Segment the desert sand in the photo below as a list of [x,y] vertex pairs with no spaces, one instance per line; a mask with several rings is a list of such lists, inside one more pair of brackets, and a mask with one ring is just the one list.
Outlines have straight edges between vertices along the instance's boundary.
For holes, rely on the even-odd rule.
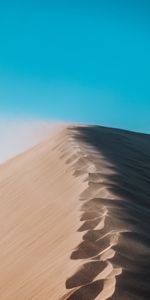
[[70,125],[57,132],[54,136],[8,161],[0,166],[0,300],[104,300],[150,300],[150,136],[118,129],[107,128],[99,126],[74,126]]

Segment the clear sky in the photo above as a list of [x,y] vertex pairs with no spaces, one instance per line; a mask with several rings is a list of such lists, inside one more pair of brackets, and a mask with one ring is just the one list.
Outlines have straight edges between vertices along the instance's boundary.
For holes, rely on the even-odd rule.
[[73,1],[69,0],[41,1],[26,0],[10,1],[6,0],[0,2],[0,115],[5,115],[38,117],[48,119],[92,123],[98,123],[103,125],[123,128],[150,133],[150,0],[128,0],[124,1],[116,0],[79,0]]

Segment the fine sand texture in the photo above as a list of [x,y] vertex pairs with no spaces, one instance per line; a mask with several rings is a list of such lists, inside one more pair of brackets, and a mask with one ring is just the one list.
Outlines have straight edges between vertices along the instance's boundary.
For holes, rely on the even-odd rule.
[[5,163],[0,166],[0,300],[136,300],[150,300],[150,136],[117,129],[107,128],[99,126],[74,126],[70,125],[56,133],[53,137]]

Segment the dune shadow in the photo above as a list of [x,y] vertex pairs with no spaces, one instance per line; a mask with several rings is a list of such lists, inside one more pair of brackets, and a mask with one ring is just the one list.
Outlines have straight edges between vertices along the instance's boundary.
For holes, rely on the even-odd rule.
[[71,259],[83,259],[92,258],[92,257],[97,255],[101,252],[105,250],[106,248],[110,246],[110,238],[108,235],[100,240],[94,241],[94,242],[89,240],[85,240],[80,243],[77,248],[73,251],[71,255]]
[[71,294],[70,296],[65,298],[67,300],[94,300],[99,294],[102,291],[103,287],[103,281],[99,280],[95,281],[91,283],[80,288]]
[[85,285],[93,281],[98,274],[104,270],[107,265],[107,263],[105,262],[95,261],[97,262],[91,262],[83,264],[79,269],[74,275],[67,279],[66,284],[66,288],[69,289],[80,286]]
[[101,220],[101,218],[97,218],[93,220],[92,219],[88,220],[86,220],[83,224],[78,230],[80,232],[94,229],[99,223]]
[[[96,182],[95,186],[91,181],[88,187],[81,195],[80,200],[84,202],[81,208],[82,213],[81,220],[85,221],[78,231],[87,231],[83,236],[83,240],[73,252],[70,259],[85,259],[95,257],[99,258],[99,253],[110,245],[110,236],[102,238],[102,235],[112,230],[117,231],[127,230],[127,232],[121,233],[118,244],[113,246],[117,254],[111,260],[112,264],[122,268],[122,274],[117,278],[115,291],[113,295],[110,299],[141,299],[150,299],[150,285],[149,283],[150,273],[148,268],[150,259],[150,135],[131,132],[128,131],[98,126],[88,126],[86,127],[78,126],[70,129],[70,133],[79,143],[83,143],[87,148],[92,147],[94,155],[91,149],[90,162],[96,165],[97,169],[94,175],[89,174],[89,180]],[[105,206],[108,210],[110,217],[105,219],[105,228],[98,230],[94,227],[98,225],[94,219],[95,215],[102,211]],[[114,196],[115,199],[99,198],[100,193],[100,189],[104,184],[107,188]],[[84,286],[83,289],[76,291],[75,298],[67,298],[70,299],[95,299],[91,294],[82,296],[84,292]],[[102,165],[95,153],[99,153],[99,157],[103,157]],[[94,296],[94,288],[97,292],[97,285],[93,284],[92,292]],[[104,165],[103,182],[101,182],[101,174],[103,170]]]

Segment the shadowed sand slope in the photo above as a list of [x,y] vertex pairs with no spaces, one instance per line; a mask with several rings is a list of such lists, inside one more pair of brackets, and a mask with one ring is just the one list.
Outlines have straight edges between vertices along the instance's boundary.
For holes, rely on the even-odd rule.
[[69,134],[72,139],[72,144],[77,153],[78,159],[73,156],[66,162],[71,165],[74,172],[74,176],[77,178],[84,174],[87,185],[86,189],[80,194],[80,220],[78,232],[82,234],[82,238],[79,244],[75,247],[70,256],[71,260],[76,261],[80,261],[81,266],[77,268],[76,272],[69,275],[66,281],[66,288],[70,291],[61,299],[68,299],[72,300],[81,299],[96,299],[131,300],[150,299],[150,287],[149,283],[150,277],[150,136],[136,133],[97,126],[81,126],[69,128]]
[[48,141],[39,145],[1,166],[0,171],[0,220],[1,224],[0,235],[0,299],[17,300],[35,299],[46,300],[92,300],[96,299],[103,300],[107,299],[118,300],[150,300],[150,159],[150,136],[126,131],[96,126],[70,126]]

